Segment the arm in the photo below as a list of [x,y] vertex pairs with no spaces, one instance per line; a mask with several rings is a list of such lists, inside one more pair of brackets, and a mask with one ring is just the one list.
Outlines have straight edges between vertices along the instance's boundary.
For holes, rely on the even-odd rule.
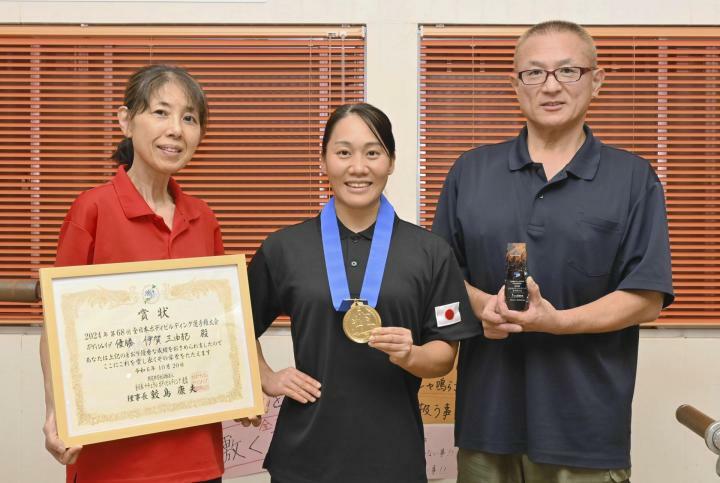
[[[289,367],[277,372],[273,371],[266,361],[263,354],[260,342],[256,339],[258,362],[262,388],[263,392],[269,396],[287,396],[301,403],[315,402],[321,395],[320,389],[321,385],[318,381],[292,367]],[[236,419],[236,421],[240,422],[246,427],[251,425],[255,426],[259,426],[263,417],[259,414],[258,416]]]
[[[82,446],[67,448],[58,435],[52,385],[49,352],[46,332],[44,327],[40,339],[39,352],[43,377],[46,412],[46,418],[43,430],[45,437],[45,446],[48,452],[61,464],[74,464],[79,456]],[[92,249],[94,241],[92,235],[71,220],[72,207],[61,229],[56,257],[56,266],[79,265],[92,263]]]
[[622,280],[616,290],[584,305],[565,310],[558,310],[541,296],[540,288],[532,278],[528,278],[529,308],[524,312],[509,311],[505,303],[503,288],[496,298],[496,305],[500,308],[499,315],[509,323],[505,326],[517,331],[534,331],[558,334],[600,333],[621,330],[628,327],[657,319],[664,303],[669,304],[672,300],[672,287],[670,253],[665,206],[662,186],[649,165],[646,169],[646,187],[632,208],[617,259],[625,261],[617,269],[621,275]]
[[[265,243],[258,250],[248,268],[248,276],[256,337],[262,335],[276,317],[283,311],[278,302],[281,298],[274,284],[270,266],[270,261],[266,254]],[[266,363],[260,342],[256,340],[258,360],[263,392],[270,396],[286,396],[301,403],[315,402],[320,395],[321,384],[316,380],[293,367],[288,367],[276,372]]]
[[286,396],[301,403],[315,402],[321,395],[320,389],[322,385],[318,381],[293,367],[288,367],[276,372],[267,364],[263,354],[260,342],[256,341],[260,374],[263,392],[270,396]]
[[[463,230],[457,215],[458,191],[459,193],[458,180],[462,177],[461,156],[451,169],[444,183],[437,206],[432,228],[433,233],[440,235],[450,246],[462,271],[464,279],[469,279],[470,272],[465,255],[465,247]],[[484,292],[465,281],[465,287],[473,314],[482,324],[484,336],[491,339],[503,339],[508,337],[509,333],[520,331],[515,324],[506,324],[500,316],[496,301],[496,295]]]
[[489,339],[504,339],[508,337],[510,333],[521,332],[522,328],[513,323],[509,323],[501,316],[498,304],[498,295],[493,295],[482,291],[470,285],[466,280],[465,285],[473,312],[478,319],[482,322],[484,336]]
[[639,324],[656,320],[662,308],[663,294],[654,291],[640,290],[617,290],[591,303],[572,309],[560,311],[561,326],[565,328],[566,333],[597,333],[615,331]]
[[448,342],[441,340],[434,340],[419,346],[413,344],[412,335],[409,329],[398,327],[382,327],[374,329],[369,342],[369,346],[388,354],[390,361],[417,377],[424,378],[430,378],[443,376],[451,371],[454,363],[458,345],[457,341]]
[[546,300],[542,298],[539,287],[532,277],[528,277],[529,306],[527,312],[510,311],[504,301],[504,287],[497,296],[497,304],[500,310],[500,316],[511,325],[516,325],[515,330],[563,334],[598,333],[616,331],[645,322],[653,321],[659,316],[663,300],[663,293],[645,290],[616,290],[590,303],[567,310],[557,310]]
[[75,463],[80,453],[82,446],[67,448],[58,435],[55,414],[55,408],[53,398],[53,394],[49,363],[49,353],[45,331],[42,331],[40,341],[40,357],[43,376],[45,394],[46,416],[46,420],[43,428],[43,432],[45,436],[45,446],[48,452],[60,463],[66,465]]
[[473,312],[478,319],[481,320],[485,307],[491,300],[493,296],[471,285],[465,280],[465,286],[468,296]]

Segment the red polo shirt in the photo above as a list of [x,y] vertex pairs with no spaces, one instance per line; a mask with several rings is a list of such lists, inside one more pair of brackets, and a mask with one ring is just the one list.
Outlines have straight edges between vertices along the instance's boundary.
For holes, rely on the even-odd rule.
[[[72,205],[63,223],[57,251],[56,266],[81,265],[219,255],[224,253],[219,224],[212,211],[204,201],[185,195],[174,180],[170,178],[169,189],[175,202],[175,209],[172,230],[168,229],[163,219],[152,211],[126,174],[124,167],[120,167],[111,181],[81,194]],[[202,481],[219,477],[223,472],[221,423],[207,425],[83,446],[77,464],[67,467],[67,481],[81,483],[152,483],[174,483]]]

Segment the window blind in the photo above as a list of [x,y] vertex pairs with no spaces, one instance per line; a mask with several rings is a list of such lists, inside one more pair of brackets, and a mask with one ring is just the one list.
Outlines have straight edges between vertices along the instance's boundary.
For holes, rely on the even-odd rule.
[[[608,72],[599,97],[594,100],[588,114],[588,123],[599,138],[605,142],[631,151],[650,161],[663,183],[667,202],[676,302],[663,312],[656,325],[688,327],[720,324],[720,87],[720,34],[717,28],[628,26],[624,27],[592,27],[588,29],[596,41],[600,65]],[[511,73],[515,40],[528,27],[423,26],[421,30],[419,79],[420,147],[420,224],[430,228],[443,179],[459,154],[475,146],[503,141],[516,135],[523,125],[523,119],[508,78]]]
[[[117,168],[109,157],[122,136],[116,120],[117,108],[121,105],[126,80],[134,70],[149,63],[168,63],[185,67],[202,83],[210,103],[208,132],[191,162],[176,177],[185,191],[207,201],[220,219],[227,252],[252,254],[269,232],[314,215],[327,197],[328,183],[318,170],[323,124],[334,108],[346,102],[359,102],[365,99],[365,50],[364,27],[356,26],[4,26],[0,36],[0,278],[36,278],[39,267],[53,265],[59,229],[69,205],[79,193],[108,180]],[[0,303],[0,323],[38,322],[41,317],[41,305]]]

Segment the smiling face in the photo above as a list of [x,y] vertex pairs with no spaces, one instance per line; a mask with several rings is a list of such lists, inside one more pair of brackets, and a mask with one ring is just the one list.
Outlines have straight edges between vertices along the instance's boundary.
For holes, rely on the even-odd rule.
[[188,97],[182,87],[171,81],[162,85],[150,96],[147,109],[131,117],[127,107],[121,107],[118,114],[121,128],[125,136],[132,139],[134,156],[131,170],[141,171],[151,176],[171,176],[184,167],[192,157],[202,137],[202,131],[197,110],[191,107]]
[[[581,77],[578,81],[570,83],[560,83],[550,74],[545,83],[538,85],[524,85],[515,75],[510,78],[516,92],[522,112],[527,119],[528,125],[538,132],[581,128],[591,100],[598,94],[604,77],[603,69],[594,69]],[[527,38],[518,49],[515,60],[515,72],[534,69],[552,70],[564,67],[595,67],[587,43],[576,34],[571,32],[553,32],[533,35]]]
[[367,212],[377,209],[380,197],[390,175],[394,168],[394,160],[388,154],[381,143],[364,121],[357,114],[349,114],[334,125],[327,144],[326,151],[321,161],[322,169],[327,175],[335,197],[336,210],[340,213]]

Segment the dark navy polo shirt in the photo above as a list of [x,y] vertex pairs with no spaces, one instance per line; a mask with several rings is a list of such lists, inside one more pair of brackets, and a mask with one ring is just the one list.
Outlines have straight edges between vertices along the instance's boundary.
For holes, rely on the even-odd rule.
[[[438,204],[433,230],[451,243],[469,284],[494,295],[504,283],[506,246],[508,242],[527,242],[529,272],[539,285],[542,296],[559,309],[569,309],[591,302],[616,290],[642,289],[663,292],[665,307],[673,301],[669,242],[662,184],[647,161],[626,151],[603,144],[585,126],[586,140],[569,164],[548,183],[541,164],[532,162],[527,148],[527,129],[508,142],[476,148],[460,156],[448,175]],[[461,343],[457,395],[456,443],[459,447],[498,454],[525,453],[535,462],[591,468],[617,469],[630,467],[631,406],[636,374],[639,328],[635,326],[603,334],[554,335],[543,333],[511,334],[506,340],[470,339]]]
[[[413,483],[426,481],[423,428],[418,403],[420,379],[390,362],[386,354],[367,345],[349,341],[342,329],[342,314],[333,308],[324,261],[319,216],[270,235],[255,255],[248,269],[249,281],[256,336],[260,336],[280,313],[290,315],[295,367],[322,383],[322,396],[314,403],[302,404],[286,397],[281,408],[273,439],[264,464],[274,478],[287,483]],[[410,328],[415,344],[420,345],[433,340],[457,340],[482,333],[482,327],[472,315],[462,275],[451,249],[443,239],[419,227],[396,218],[377,306],[383,325]],[[351,297],[359,295],[375,227],[356,234],[339,224],[344,261]],[[438,326],[435,308],[458,302],[462,321],[453,325]]]

